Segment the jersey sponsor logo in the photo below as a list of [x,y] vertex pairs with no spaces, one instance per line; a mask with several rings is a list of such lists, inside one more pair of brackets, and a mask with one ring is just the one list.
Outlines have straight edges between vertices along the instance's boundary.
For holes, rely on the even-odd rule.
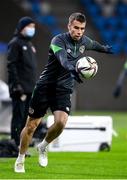
[[85,49],[85,46],[83,45],[79,47],[79,51],[82,53],[84,53]]
[[32,114],[34,113],[34,109],[30,107],[29,108],[29,114],[33,115]]
[[22,48],[23,50],[27,50],[27,46],[23,46]]
[[71,49],[67,49],[67,53],[71,53]]

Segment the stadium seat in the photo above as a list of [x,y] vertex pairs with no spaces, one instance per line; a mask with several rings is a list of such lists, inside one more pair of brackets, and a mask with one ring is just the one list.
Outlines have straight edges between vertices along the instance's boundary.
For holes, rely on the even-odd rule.
[[115,42],[115,44],[113,44],[113,52],[116,54],[120,54],[123,49],[123,44],[119,43],[120,42]]
[[106,18],[105,23],[106,23],[106,27],[109,29],[113,29],[117,28],[119,23],[119,19],[116,17],[108,17],[110,18]]
[[119,16],[127,17],[127,4],[122,3],[124,4],[121,3],[119,6],[118,4],[117,13]]
[[125,17],[121,19],[121,24],[122,28],[123,28],[127,29],[127,18]]
[[57,22],[57,20],[52,16],[49,15],[45,16],[38,16],[37,19],[40,23],[46,24],[50,26],[55,26]]
[[124,41],[126,37],[126,33],[125,29],[118,29],[116,32],[116,39],[120,41]]
[[81,2],[84,6],[84,7],[87,6],[88,7],[89,5],[89,7],[93,4],[93,0],[80,0]]
[[96,5],[92,4],[94,5],[92,5],[88,8],[88,12],[89,12],[91,16],[96,17],[99,15],[100,15],[101,11],[100,13],[100,8]]
[[100,32],[101,36],[104,41],[105,42],[109,44],[112,44],[115,38],[115,35],[114,31],[105,29],[106,30],[104,30]]
[[35,16],[41,15],[40,14],[41,10],[39,4],[35,2],[34,4],[34,2],[30,5],[32,6],[32,10]]
[[125,43],[124,46],[124,51],[126,55],[127,53],[127,43]]
[[96,16],[98,17],[93,16],[93,22],[97,28],[98,29],[101,31],[105,29],[105,25],[106,25],[105,21],[106,21],[104,17],[102,16]]

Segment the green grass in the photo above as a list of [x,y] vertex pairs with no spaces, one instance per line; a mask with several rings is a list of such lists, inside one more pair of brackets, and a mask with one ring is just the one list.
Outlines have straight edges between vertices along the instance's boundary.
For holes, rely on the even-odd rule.
[[[90,115],[111,115],[113,119],[113,125],[118,134],[118,137],[113,137],[112,146],[110,152],[85,153],[81,152],[72,152],[74,153],[68,152],[49,152],[49,165],[45,168],[41,168],[38,164],[38,157],[36,151],[32,149],[30,149],[33,154],[32,158],[26,158],[26,174],[18,174],[13,172],[13,167],[15,160],[14,158],[0,158],[0,178],[3,179],[127,179],[127,113],[123,112],[85,112],[85,114]],[[82,111],[78,114],[84,114]]]

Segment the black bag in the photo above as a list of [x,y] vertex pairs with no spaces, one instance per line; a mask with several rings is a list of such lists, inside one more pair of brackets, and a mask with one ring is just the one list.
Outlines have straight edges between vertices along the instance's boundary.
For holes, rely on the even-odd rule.
[[1,140],[0,141],[0,157],[17,157],[18,155],[18,151],[19,151],[17,146],[14,141],[15,140],[7,139],[3,139]]

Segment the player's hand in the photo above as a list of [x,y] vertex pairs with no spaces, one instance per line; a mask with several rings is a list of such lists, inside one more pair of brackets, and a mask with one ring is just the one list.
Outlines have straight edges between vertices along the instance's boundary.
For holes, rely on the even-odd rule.
[[105,52],[109,54],[113,54],[114,53],[113,50],[112,46],[107,45],[103,48],[105,48]]
[[17,97],[21,97],[24,93],[24,91],[21,85],[20,84],[16,84],[13,89],[13,96]]
[[113,94],[114,97],[116,98],[120,96],[121,92],[121,86],[117,86],[114,91]]
[[83,83],[83,82],[79,76],[79,74],[75,71],[77,70],[74,70],[70,72],[73,74],[75,80],[79,83]]

